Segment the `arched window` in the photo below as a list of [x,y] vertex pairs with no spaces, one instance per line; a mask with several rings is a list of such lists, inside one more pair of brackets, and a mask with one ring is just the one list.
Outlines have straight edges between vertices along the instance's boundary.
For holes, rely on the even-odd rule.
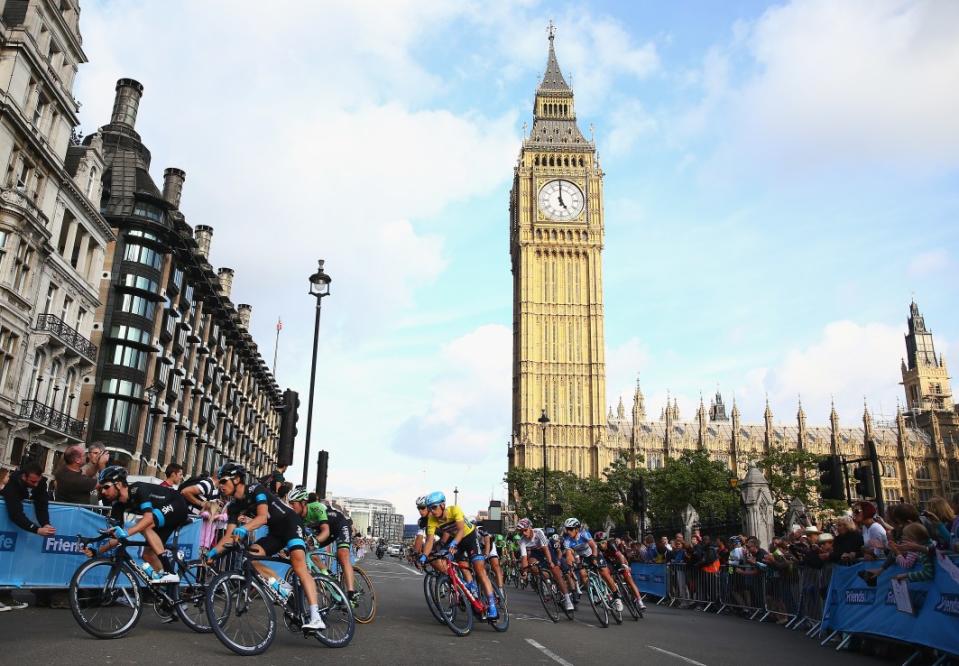
[[534,159],[534,164],[535,166],[539,166],[540,164],[540,160],[538,154]]
[[91,166],[86,191],[86,195],[88,199],[92,198],[95,185],[97,181],[99,175],[98,170],[96,166]]
[[916,479],[925,480],[929,480],[931,477],[928,468],[925,463],[920,463],[916,470]]

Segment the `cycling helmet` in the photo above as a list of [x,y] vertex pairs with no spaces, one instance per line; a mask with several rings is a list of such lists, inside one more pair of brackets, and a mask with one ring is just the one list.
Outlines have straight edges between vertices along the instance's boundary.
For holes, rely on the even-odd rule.
[[446,499],[445,494],[441,491],[435,491],[428,494],[425,498],[426,506],[431,507],[446,503]]
[[569,529],[580,529],[581,525],[580,521],[574,517],[569,517],[564,523],[564,528]]
[[128,474],[126,468],[117,465],[113,465],[105,468],[99,472],[97,479],[99,485],[117,481],[122,481],[126,484]]
[[553,534],[551,538],[552,541],[557,544],[560,542],[561,538],[559,534]]
[[607,536],[604,531],[599,531],[593,534],[593,536],[594,540],[598,542],[607,540]]
[[513,534],[513,539],[515,542],[519,542],[521,539],[522,538],[520,534],[515,534],[514,536]]
[[516,527],[519,531],[520,530],[532,529],[532,522],[527,518],[522,518],[517,522]]
[[416,500],[416,507],[419,508],[426,508],[427,504],[426,503],[426,496],[419,496]]
[[496,534],[494,538],[495,544],[499,547],[505,544],[505,538],[504,536],[500,534]]
[[307,489],[302,487],[298,487],[290,491],[287,498],[290,502],[306,502],[308,498],[310,493]]
[[245,467],[239,463],[235,462],[227,462],[220,467],[217,474],[218,479],[238,477],[244,477],[247,471]]

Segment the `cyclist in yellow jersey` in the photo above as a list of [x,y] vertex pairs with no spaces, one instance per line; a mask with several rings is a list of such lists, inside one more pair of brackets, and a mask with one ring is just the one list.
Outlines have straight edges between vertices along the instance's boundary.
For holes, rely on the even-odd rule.
[[420,558],[421,563],[425,563],[434,546],[433,535],[438,532],[452,537],[445,545],[456,561],[461,561],[469,557],[477,579],[488,599],[488,617],[495,620],[498,616],[494,595],[486,570],[484,562],[485,558],[478,543],[475,525],[466,518],[461,508],[455,505],[447,507],[445,494],[437,490],[426,497],[428,517],[423,553]]

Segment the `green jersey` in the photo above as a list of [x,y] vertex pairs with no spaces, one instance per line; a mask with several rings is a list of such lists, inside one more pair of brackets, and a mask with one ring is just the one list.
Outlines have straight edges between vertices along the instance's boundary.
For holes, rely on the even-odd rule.
[[318,501],[307,504],[307,513],[304,519],[304,524],[309,527],[328,522],[327,508],[324,503]]

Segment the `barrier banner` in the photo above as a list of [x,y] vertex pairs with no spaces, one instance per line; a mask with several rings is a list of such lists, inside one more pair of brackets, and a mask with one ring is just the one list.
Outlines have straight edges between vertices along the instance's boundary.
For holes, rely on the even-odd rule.
[[[9,520],[4,500],[0,499],[0,587],[53,588],[67,588],[77,567],[87,559],[76,536],[96,536],[97,530],[107,527],[106,517],[91,509],[79,506],[51,502],[49,506],[50,520],[57,532],[54,536],[44,537],[22,530]],[[196,521],[180,529],[178,547],[187,561],[199,556],[199,541],[201,521]],[[32,502],[24,502],[24,509],[29,518],[36,520]],[[131,553],[137,558],[139,549],[131,547]]]
[[898,610],[891,584],[892,577],[904,570],[894,566],[883,573],[875,587],[868,586],[858,573],[866,569],[878,568],[879,562],[868,562],[846,567],[836,567],[833,572],[826,602],[823,623],[824,629],[859,634],[870,634],[933,648],[959,656],[959,581],[954,579],[940,562],[935,562],[935,579],[928,582],[907,582],[913,615]]
[[631,569],[634,581],[642,594],[650,594],[660,597],[666,597],[667,593],[667,564],[660,564],[631,563]]

